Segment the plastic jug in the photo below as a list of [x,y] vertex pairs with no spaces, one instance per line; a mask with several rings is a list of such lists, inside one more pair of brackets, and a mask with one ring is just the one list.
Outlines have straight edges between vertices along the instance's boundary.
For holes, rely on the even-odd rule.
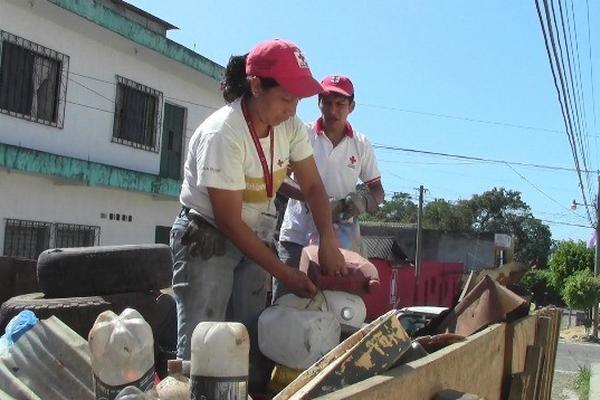
[[248,397],[247,390],[249,367],[249,354],[250,342],[248,332],[243,324],[232,322],[201,322],[195,328],[192,336],[191,349],[191,400],[219,400],[223,399],[234,400],[244,400]]
[[183,360],[168,360],[167,363],[168,376],[159,383],[156,388],[160,400],[188,400],[190,397],[190,385],[189,378],[186,377],[183,372]]
[[135,309],[127,308],[119,316],[110,310],[102,312],[97,318],[88,336],[88,342],[90,349],[96,399],[113,400],[121,390],[127,386],[134,386],[145,392],[152,388],[154,384],[154,345],[151,327]]

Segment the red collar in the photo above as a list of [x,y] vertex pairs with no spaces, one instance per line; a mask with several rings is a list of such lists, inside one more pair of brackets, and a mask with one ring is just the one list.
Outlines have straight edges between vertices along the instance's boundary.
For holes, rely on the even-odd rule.
[[[319,117],[315,123],[315,129],[317,134],[320,135],[324,134],[323,117]],[[346,121],[345,124],[345,135],[351,138],[353,138],[353,129],[352,127],[348,121]]]

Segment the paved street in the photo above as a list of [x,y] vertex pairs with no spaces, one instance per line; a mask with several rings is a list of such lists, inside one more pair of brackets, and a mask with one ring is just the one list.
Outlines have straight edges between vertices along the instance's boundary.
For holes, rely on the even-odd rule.
[[563,373],[576,373],[579,366],[590,366],[590,363],[595,362],[600,362],[600,345],[596,344],[565,342],[559,341],[557,351],[557,355],[555,367],[555,371]]
[[588,366],[593,362],[600,362],[600,345],[559,341],[552,389],[552,400],[579,400],[574,387],[574,382],[579,366]]

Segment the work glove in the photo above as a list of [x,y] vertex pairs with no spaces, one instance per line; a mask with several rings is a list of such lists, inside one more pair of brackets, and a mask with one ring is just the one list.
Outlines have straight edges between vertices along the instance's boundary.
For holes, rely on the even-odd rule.
[[188,216],[190,221],[181,238],[181,243],[189,247],[189,252],[192,257],[200,256],[204,260],[208,259],[215,255],[222,256],[225,254],[225,238],[216,227],[212,225],[199,215],[189,211]]
[[371,208],[371,204],[374,203],[374,200],[370,194],[366,193],[355,192],[351,192],[344,198],[344,206],[341,213],[341,219],[346,220],[350,218],[358,216],[367,212]]
[[342,220],[341,215],[344,208],[344,201],[343,199],[339,200],[335,200],[331,198],[329,200],[329,204],[331,211],[332,218],[332,222],[338,222]]

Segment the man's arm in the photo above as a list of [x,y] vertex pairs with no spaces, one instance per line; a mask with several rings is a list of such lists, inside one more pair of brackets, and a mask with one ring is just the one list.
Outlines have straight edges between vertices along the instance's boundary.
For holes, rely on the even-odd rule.
[[300,161],[293,163],[293,171],[306,201],[310,209],[315,225],[320,237],[319,254],[319,262],[324,271],[331,275],[342,274],[346,273],[345,261],[339,249],[333,228],[331,211],[329,201],[315,163],[314,158],[311,156]]
[[374,201],[373,204],[369,204],[369,207],[367,208],[367,212],[376,212],[379,204],[383,203],[385,196],[384,190],[380,179],[377,180],[366,185]]

